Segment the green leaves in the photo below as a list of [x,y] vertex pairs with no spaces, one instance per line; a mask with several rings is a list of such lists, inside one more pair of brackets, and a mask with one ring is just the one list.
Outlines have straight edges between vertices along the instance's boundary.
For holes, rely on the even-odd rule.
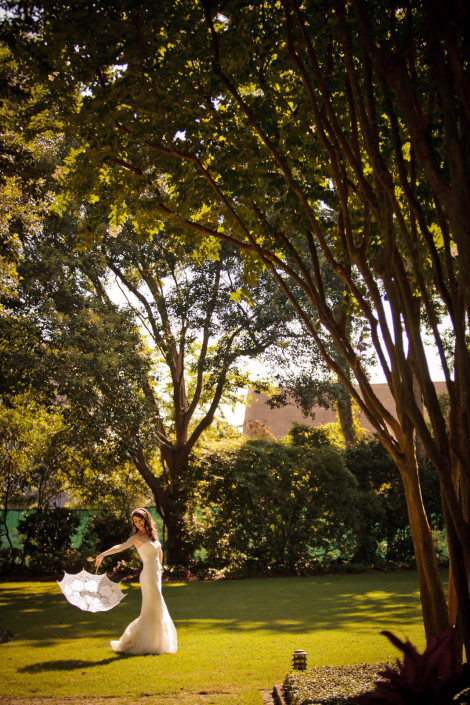
[[112,237],[116,237],[122,230],[122,228],[125,224],[128,219],[128,213],[126,203],[125,201],[121,201],[113,204],[110,211],[109,218],[110,227],[108,228],[108,232]]
[[59,193],[54,196],[53,200],[50,205],[49,209],[51,213],[61,217],[65,214],[68,208],[69,201],[66,195],[61,193]]
[[239,304],[243,297],[243,292],[240,290],[233,292],[230,295],[230,299],[233,300]]
[[44,507],[67,486],[67,477],[65,455],[61,441],[65,427],[61,409],[47,407],[34,399],[33,394],[23,396],[10,397],[7,404],[0,404],[0,448],[1,500],[2,506],[35,506]]
[[340,552],[346,557],[348,540],[345,536],[354,524],[355,480],[346,469],[338,452],[330,447],[307,451],[295,446],[258,440],[239,441],[228,444],[225,440],[197,454],[193,461],[199,494],[195,514],[201,505],[205,508],[203,514],[199,514],[199,530],[204,532],[202,540],[207,552],[207,563],[213,566],[224,569],[231,575],[248,575],[251,571],[264,574],[284,572],[304,574],[326,565]]

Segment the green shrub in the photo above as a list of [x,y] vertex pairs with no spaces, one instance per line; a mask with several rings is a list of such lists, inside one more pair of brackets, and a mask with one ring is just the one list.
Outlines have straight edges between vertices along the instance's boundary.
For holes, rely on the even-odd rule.
[[4,575],[13,573],[17,571],[22,559],[22,553],[20,549],[16,548],[5,547],[0,549],[0,574]]
[[288,437],[293,445],[298,446],[312,448],[317,448],[323,446],[331,445],[328,430],[324,427],[311,427],[305,424],[301,424],[294,422],[288,434]]
[[[376,438],[368,438],[342,450],[324,442],[324,438],[311,433],[300,424],[293,427],[292,435],[300,444],[251,439],[212,445],[192,458],[194,485],[186,490],[189,499],[185,527],[195,546],[202,547],[201,558],[191,570],[202,578],[211,567],[220,575],[247,577],[265,574],[311,574],[334,570],[359,570],[414,565],[414,555],[402,482],[396,465]],[[420,469],[425,503],[436,537],[440,537],[443,525],[436,486],[436,474],[427,463]]]
[[53,552],[48,551],[34,554],[29,557],[28,566],[29,572],[35,574],[54,574],[63,572],[72,573],[76,573],[84,568],[89,571],[95,569],[80,551],[71,548]]
[[[103,511],[91,516],[86,526],[80,548],[81,553],[93,557],[115,545],[123,543],[132,533],[132,529],[129,516],[115,512],[107,511]],[[103,566],[108,570],[112,569],[117,565],[119,561],[128,561],[132,560],[133,553],[132,548],[125,552],[106,557]]]
[[256,440],[249,440],[228,451],[207,452],[198,457],[195,469],[199,479],[196,507],[191,518],[193,529],[198,531],[206,552],[206,563],[211,567],[223,569],[232,576],[241,577],[273,573],[312,573],[336,560],[338,556],[350,556],[355,545],[354,528],[357,515],[356,481],[345,466],[340,452],[329,446],[307,449],[287,444]]
[[120,581],[127,578],[136,578],[140,573],[142,569],[142,564],[140,560],[137,556],[134,556],[127,560],[119,559],[110,573],[110,577],[115,581]]
[[[358,540],[354,561],[381,567],[385,565],[414,565],[414,552],[403,485],[397,466],[376,437],[362,440],[356,445],[347,447],[344,452],[346,465],[358,481],[358,490],[361,496],[361,517],[358,526]],[[424,502],[432,528],[437,532],[443,530],[443,519],[440,505],[437,475],[429,463],[425,462],[420,464],[420,476]]]
[[63,508],[37,509],[30,512],[18,523],[18,533],[23,539],[23,546],[22,565],[26,565],[32,570],[42,572],[54,572],[62,567],[63,553],[71,550],[73,537],[80,523],[80,519],[76,512]]
[[178,581],[187,581],[196,576],[193,576],[190,569],[183,565],[174,565],[172,566],[165,566],[163,570],[163,579],[167,580]]

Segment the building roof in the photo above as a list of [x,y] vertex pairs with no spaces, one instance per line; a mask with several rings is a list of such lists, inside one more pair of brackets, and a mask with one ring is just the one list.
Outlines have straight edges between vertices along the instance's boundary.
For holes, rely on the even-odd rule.
[[[335,409],[325,409],[321,407],[313,407],[314,418],[304,416],[300,408],[293,402],[283,407],[273,409],[266,404],[269,395],[249,390],[247,397],[247,404],[245,409],[244,428],[245,435],[252,435],[252,429],[264,428],[267,432],[278,438],[282,438],[287,435],[294,422],[311,426],[320,426],[332,422],[338,421]],[[383,405],[392,415],[396,416],[395,404],[388,383],[376,383],[371,385],[376,395]],[[363,413],[359,412],[361,426],[371,433],[375,430]],[[434,382],[438,394],[447,394],[446,382]]]

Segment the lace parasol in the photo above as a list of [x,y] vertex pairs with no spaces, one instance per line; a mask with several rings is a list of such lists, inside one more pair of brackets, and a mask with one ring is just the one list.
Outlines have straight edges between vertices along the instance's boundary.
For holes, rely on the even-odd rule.
[[67,600],[73,605],[85,611],[92,612],[108,611],[118,604],[125,596],[121,589],[121,584],[112,582],[106,574],[98,575],[94,575],[84,570],[77,574],[69,574],[65,572],[62,580],[57,582]]

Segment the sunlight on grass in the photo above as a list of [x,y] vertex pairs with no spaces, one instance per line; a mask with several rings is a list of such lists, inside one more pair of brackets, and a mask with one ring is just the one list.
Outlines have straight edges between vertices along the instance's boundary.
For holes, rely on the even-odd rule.
[[164,595],[178,631],[179,649],[176,655],[150,656],[129,656],[113,654],[108,641],[117,637],[140,610],[140,590],[137,584],[126,587],[127,597],[118,607],[108,613],[88,614],[67,604],[55,583],[5,583],[0,585],[0,625],[15,634],[15,640],[0,646],[2,656],[0,664],[1,694],[14,695],[27,701],[33,696],[53,697],[82,696],[129,697],[129,703],[149,695],[158,695],[163,704],[187,703],[261,705],[261,692],[282,681],[290,669],[292,652],[300,647],[308,652],[308,667],[392,660],[399,654],[380,631],[387,629],[423,648],[424,640],[416,573],[408,572],[393,574],[334,575],[311,578],[287,578],[164,585]]

